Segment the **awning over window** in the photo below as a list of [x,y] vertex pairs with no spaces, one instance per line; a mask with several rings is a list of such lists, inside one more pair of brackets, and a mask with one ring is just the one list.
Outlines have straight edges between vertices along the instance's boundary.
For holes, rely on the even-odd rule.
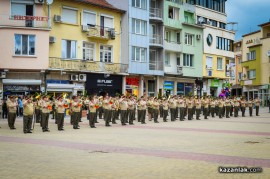
[[42,81],[40,80],[23,79],[3,79],[3,81],[2,81],[4,85],[41,85]]

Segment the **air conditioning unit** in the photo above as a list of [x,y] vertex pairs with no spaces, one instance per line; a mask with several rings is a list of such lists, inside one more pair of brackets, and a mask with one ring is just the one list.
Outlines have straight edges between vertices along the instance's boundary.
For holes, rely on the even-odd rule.
[[86,81],[86,74],[79,74],[79,81],[84,82]]
[[44,4],[44,1],[46,0],[35,0],[35,4]]
[[88,25],[82,25],[82,31],[84,32],[88,32],[89,30],[89,29]]
[[268,50],[268,54],[267,52],[268,57],[270,57],[270,50]]
[[54,21],[57,22],[61,22],[61,16],[59,15],[54,15]]
[[115,29],[112,28],[108,30],[110,39],[113,39],[114,41],[115,37]]
[[71,76],[70,80],[73,81],[78,81],[79,80],[78,75],[71,75]]
[[196,34],[196,39],[199,40],[201,39],[201,35],[199,33],[197,36]]
[[49,43],[55,43],[56,41],[56,37],[52,36],[50,36],[49,39]]
[[0,78],[6,78],[6,72],[1,72],[0,74]]
[[178,65],[177,66],[177,72],[179,75],[183,75],[183,67]]

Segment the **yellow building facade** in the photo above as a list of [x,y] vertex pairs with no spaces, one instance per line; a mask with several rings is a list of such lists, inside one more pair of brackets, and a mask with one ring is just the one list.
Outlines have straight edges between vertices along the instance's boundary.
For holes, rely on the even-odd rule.
[[[75,94],[88,91],[86,83],[91,76],[100,76],[95,81],[101,81],[106,82],[103,78],[109,79],[109,77],[114,75],[122,81],[122,75],[126,73],[129,65],[121,63],[121,18],[123,13],[125,12],[110,5],[107,1],[103,0],[98,1],[90,0],[73,1],[71,0],[55,0],[50,6],[45,8],[45,13],[47,10],[51,17],[51,24],[49,52],[49,72],[47,76],[48,82],[47,88],[49,92],[59,91],[63,92],[66,85],[70,85],[72,89],[68,89],[68,92]],[[94,90],[90,90],[93,93],[99,93],[100,90],[97,83]],[[63,88],[57,89],[55,83],[60,83],[64,83]],[[106,84],[103,84],[105,89]]]

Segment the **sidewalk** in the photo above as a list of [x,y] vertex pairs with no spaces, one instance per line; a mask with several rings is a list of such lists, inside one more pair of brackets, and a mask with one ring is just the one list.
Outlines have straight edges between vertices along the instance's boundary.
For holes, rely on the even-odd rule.
[[[33,134],[24,134],[22,130],[22,117],[16,120],[16,130],[9,130],[6,120],[0,119],[0,153],[1,151],[0,159],[1,163],[0,170],[1,178],[99,178],[173,178],[270,178],[270,113],[268,113],[268,108],[262,108],[260,112],[260,116],[232,118],[227,119],[211,118],[207,120],[199,120],[169,122],[165,123],[160,119],[158,124],[148,120],[146,126],[136,122],[134,126],[121,126],[119,122],[111,127],[105,127],[103,119],[100,119],[96,129],[89,128],[88,121],[84,118],[80,130],[73,130],[68,116],[65,120],[65,131],[58,131],[54,120],[50,120],[49,128],[52,131],[44,134],[37,123]],[[218,173],[218,166],[228,166],[235,167],[240,166],[259,167],[263,167],[263,172],[255,174],[222,174]]]

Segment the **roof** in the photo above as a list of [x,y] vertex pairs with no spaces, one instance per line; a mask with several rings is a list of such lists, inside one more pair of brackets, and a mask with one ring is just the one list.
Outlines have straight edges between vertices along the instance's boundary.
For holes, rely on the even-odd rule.
[[264,27],[262,26],[270,25],[270,21],[259,25],[258,26]]
[[261,30],[259,30],[246,34],[242,35],[242,37],[243,37],[254,34],[261,32]]
[[111,4],[106,1],[107,0],[76,0],[74,1],[90,4],[96,6],[98,6],[104,8],[110,9],[121,13],[125,13],[125,11],[121,9],[119,9],[115,7]]

